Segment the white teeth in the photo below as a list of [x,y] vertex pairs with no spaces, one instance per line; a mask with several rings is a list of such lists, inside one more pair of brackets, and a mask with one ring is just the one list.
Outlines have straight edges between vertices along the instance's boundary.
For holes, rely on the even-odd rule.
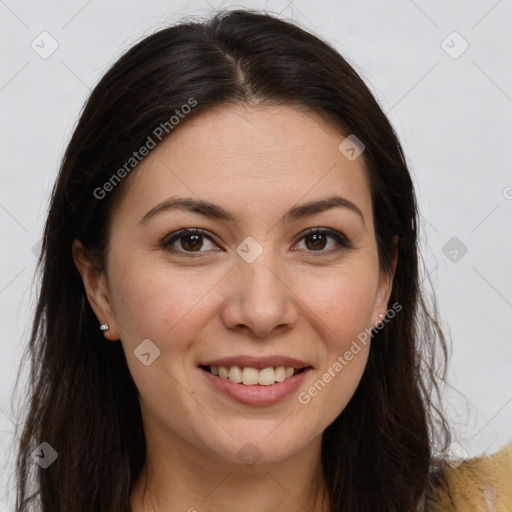
[[222,378],[228,379],[236,383],[242,383],[245,385],[255,385],[257,384],[267,386],[272,385],[277,382],[281,382],[293,376],[295,371],[294,367],[288,367],[280,366],[274,368],[270,367],[259,370],[255,368],[247,367],[242,368],[236,365],[235,366],[227,367],[219,366],[221,367],[210,367],[211,373]]
[[275,373],[274,369],[270,367],[271,368],[266,368],[259,371],[258,378],[258,384],[267,386],[275,383]]
[[248,385],[253,385],[258,383],[258,370],[254,368],[245,367],[243,370],[242,374],[243,380],[243,384]]
[[286,372],[284,367],[282,366],[275,368],[275,378],[276,382],[282,382],[286,377]]
[[240,367],[238,366],[232,366],[229,371],[229,372],[228,376],[231,381],[238,383],[242,382],[242,371]]

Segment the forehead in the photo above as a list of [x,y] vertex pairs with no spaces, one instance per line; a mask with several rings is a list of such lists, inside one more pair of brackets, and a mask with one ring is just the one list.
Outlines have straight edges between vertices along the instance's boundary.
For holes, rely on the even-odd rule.
[[142,216],[146,210],[171,196],[183,196],[207,200],[250,215],[256,211],[273,211],[328,195],[341,194],[357,204],[362,210],[372,208],[368,180],[362,156],[351,162],[337,148],[345,137],[339,129],[316,114],[288,106],[243,107],[223,106],[204,111],[184,121],[174,129],[170,136],[152,150],[127,178],[126,189],[115,213],[123,218]]

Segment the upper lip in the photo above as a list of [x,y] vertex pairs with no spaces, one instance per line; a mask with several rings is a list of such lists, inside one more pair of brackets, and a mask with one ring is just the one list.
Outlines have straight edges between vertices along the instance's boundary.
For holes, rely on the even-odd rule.
[[248,355],[242,355],[238,356],[235,356],[202,362],[197,366],[202,366],[229,367],[234,366],[245,367],[249,367],[257,369],[262,369],[270,367],[277,367],[281,366],[288,367],[293,367],[299,370],[300,369],[310,366],[307,362],[294,358],[282,355],[257,357]]

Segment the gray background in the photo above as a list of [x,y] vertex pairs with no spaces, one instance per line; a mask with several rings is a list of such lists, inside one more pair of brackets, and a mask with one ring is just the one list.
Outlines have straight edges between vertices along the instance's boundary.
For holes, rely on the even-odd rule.
[[[1,136],[0,237],[0,328],[0,468],[0,511],[13,509],[13,451],[16,398],[10,399],[22,350],[28,339],[36,289],[33,279],[38,245],[42,232],[49,196],[61,158],[81,108],[90,91],[110,65],[138,39],[181,18],[209,15],[214,8],[235,6],[263,8],[295,21],[335,45],[363,76],[391,120],[403,144],[414,177],[423,220],[421,249],[427,273],[434,283],[446,333],[452,338],[453,350],[444,400],[457,440],[454,450],[470,455],[493,452],[512,439],[512,339],[509,328],[512,317],[512,174],[511,157],[512,81],[511,63],[512,37],[512,0],[458,1],[431,0],[361,1],[284,1],[221,3],[162,1],[32,1],[0,0],[0,32],[2,55],[0,74]],[[51,55],[45,55],[54,44],[59,46]]]

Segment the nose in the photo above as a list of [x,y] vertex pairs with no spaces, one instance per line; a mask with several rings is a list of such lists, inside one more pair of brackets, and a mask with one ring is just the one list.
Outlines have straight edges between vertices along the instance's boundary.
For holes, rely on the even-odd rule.
[[265,248],[258,258],[250,263],[237,255],[227,286],[228,291],[222,314],[222,318],[225,326],[230,329],[249,330],[252,336],[260,338],[272,336],[273,332],[289,329],[296,323],[298,315],[297,311],[298,297],[294,293],[283,263],[278,261],[269,248]]

